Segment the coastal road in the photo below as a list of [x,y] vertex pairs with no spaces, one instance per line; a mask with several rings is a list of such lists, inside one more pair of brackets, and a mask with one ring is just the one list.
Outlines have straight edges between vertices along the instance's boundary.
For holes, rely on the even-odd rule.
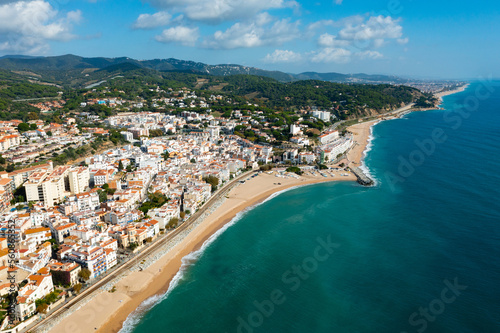
[[164,236],[153,243],[127,262],[123,264],[115,270],[83,291],[77,296],[62,307],[47,315],[44,319],[27,330],[31,332],[35,332],[49,322],[54,321],[60,316],[64,314],[81,301],[90,296],[100,288],[106,285],[125,272],[135,266],[149,255],[153,254],[160,249],[167,243],[175,238],[180,233],[191,225],[216,202],[230,191],[239,181],[253,173],[258,171],[253,170],[242,174],[230,181],[220,189],[195,213],[185,222],[178,227],[173,231]]

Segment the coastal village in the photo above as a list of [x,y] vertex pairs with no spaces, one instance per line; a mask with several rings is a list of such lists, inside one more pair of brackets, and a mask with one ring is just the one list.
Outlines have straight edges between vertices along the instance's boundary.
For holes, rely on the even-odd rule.
[[[2,157],[17,169],[0,171],[0,207],[2,216],[0,224],[0,294],[6,303],[14,288],[17,295],[11,307],[14,311],[2,310],[0,331],[15,332],[21,331],[124,263],[133,255],[184,223],[206,203],[217,190],[248,170],[272,174],[276,179],[296,177],[305,172],[314,172],[320,177],[331,176],[316,168],[339,162],[353,145],[353,137],[349,132],[341,133],[332,126],[312,137],[304,133],[312,129],[300,122],[305,119],[313,123],[317,119],[329,124],[333,119],[330,112],[316,108],[301,111],[301,115],[294,124],[275,126],[259,111],[234,110],[229,118],[189,111],[190,107],[210,108],[210,102],[224,97],[212,95],[208,100],[197,97],[194,92],[183,90],[178,93],[182,98],[157,100],[158,105],[183,107],[187,110],[177,114],[162,112],[125,112],[102,119],[98,115],[82,112],[72,117],[62,117],[60,123],[45,123],[40,120],[29,120],[26,126],[21,120],[0,121],[0,150]],[[55,163],[50,157],[68,148],[76,149],[97,142],[106,142],[111,130],[119,131],[121,143],[66,163]],[[290,140],[282,143],[280,147],[247,139],[238,133],[250,129],[270,142],[276,139],[263,132],[261,128],[290,132]],[[114,99],[89,99],[81,105],[94,104],[115,107],[126,103],[134,109],[141,108],[141,103]],[[42,110],[60,107],[61,103],[44,102],[35,105]],[[15,316],[14,325],[9,325],[9,316]],[[8,244],[10,239],[15,239],[15,245]]]

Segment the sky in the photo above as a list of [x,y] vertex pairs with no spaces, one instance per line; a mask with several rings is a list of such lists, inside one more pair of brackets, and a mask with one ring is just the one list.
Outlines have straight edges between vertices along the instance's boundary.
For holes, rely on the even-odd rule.
[[479,2],[458,0],[330,0],[326,1],[284,0],[126,0],[119,1],[102,0],[0,0],[0,56],[18,54],[45,56],[72,54],[88,57],[130,57],[136,59],[176,58],[215,65],[229,63],[294,73],[310,71],[324,72],[386,74],[419,78],[452,79],[476,79],[482,77],[500,77],[500,3],[495,0],[484,0]]

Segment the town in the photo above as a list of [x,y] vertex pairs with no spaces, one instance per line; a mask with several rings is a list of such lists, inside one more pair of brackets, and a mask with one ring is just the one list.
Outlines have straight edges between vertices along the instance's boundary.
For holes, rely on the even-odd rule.
[[[12,291],[10,279],[14,278],[17,297],[9,303],[12,313],[1,312],[2,329],[25,327],[78,293],[126,261],[130,256],[187,221],[212,195],[219,188],[247,170],[270,170],[272,166],[282,174],[302,168],[309,169],[338,161],[353,143],[350,133],[341,133],[332,126],[333,114],[315,107],[302,111],[292,124],[275,125],[253,104],[251,110],[233,110],[229,117],[190,111],[189,106],[211,107],[207,102],[221,100],[222,96],[211,96],[206,100],[185,89],[176,93],[183,98],[158,100],[154,102],[187,109],[181,112],[123,112],[103,118],[84,110],[71,116],[62,115],[58,123],[49,123],[36,119],[26,122],[14,119],[0,122],[0,149],[7,168],[0,172],[0,205],[2,216],[0,227],[0,294],[7,304]],[[89,104],[116,107],[125,103],[121,100],[89,98],[79,106],[84,109]],[[277,139],[268,133],[288,134],[279,145],[270,145]],[[59,108],[59,103],[43,102],[36,106]],[[321,133],[312,125],[317,122],[328,124]],[[9,266],[9,255],[14,256],[16,264]],[[8,239],[15,239],[15,245],[9,246]],[[305,135],[311,129],[315,135]],[[255,136],[264,138],[255,141]]]

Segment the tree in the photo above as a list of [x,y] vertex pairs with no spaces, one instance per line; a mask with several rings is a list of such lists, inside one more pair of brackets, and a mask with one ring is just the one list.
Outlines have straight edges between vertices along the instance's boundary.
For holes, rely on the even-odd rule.
[[130,164],[128,164],[126,168],[127,173],[128,172],[132,172],[132,165]]
[[91,274],[90,270],[86,268],[82,268],[78,275],[82,280],[86,281],[90,279]]
[[167,225],[167,227],[171,228],[175,228],[178,225],[179,219],[175,217],[171,219],[170,220]]
[[210,175],[208,176],[203,178],[203,180],[212,186],[212,192],[214,192],[216,190],[219,183],[219,179],[216,177],[212,175]]
[[98,190],[99,199],[100,203],[102,203],[106,201],[107,201],[107,195],[106,191],[102,190]]
[[31,124],[30,125],[30,130],[36,130],[38,128],[37,125],[38,124],[33,123]]
[[167,150],[163,155],[163,157],[165,161],[168,160],[168,159],[170,156],[169,152]]
[[23,132],[31,130],[30,129],[30,125],[26,123],[20,123],[18,126],[18,128],[19,132]]
[[1,155],[0,156],[0,164],[5,164],[6,163],[6,159]]
[[193,157],[190,161],[190,163],[196,163],[196,161]]
[[47,135],[51,137],[53,134],[50,130],[49,132],[48,130]]
[[302,175],[303,173],[300,168],[296,167],[289,167],[285,170],[288,172],[292,172],[297,174],[298,175]]
[[122,171],[124,167],[122,162],[120,159],[118,166],[118,170],[121,171]]
[[28,120],[36,120],[38,119],[38,115],[34,112],[29,112],[27,116],[28,118]]
[[186,214],[185,212],[180,212],[180,215],[181,219],[185,219],[184,218]]
[[10,164],[6,167],[6,171],[9,172],[11,172],[15,170],[15,166],[14,164]]
[[37,312],[40,313],[45,314],[47,312],[48,308],[48,304],[44,303],[43,303],[39,305],[38,305],[36,309]]
[[81,290],[82,288],[82,284],[80,283],[76,284],[73,287],[73,291],[78,294]]

